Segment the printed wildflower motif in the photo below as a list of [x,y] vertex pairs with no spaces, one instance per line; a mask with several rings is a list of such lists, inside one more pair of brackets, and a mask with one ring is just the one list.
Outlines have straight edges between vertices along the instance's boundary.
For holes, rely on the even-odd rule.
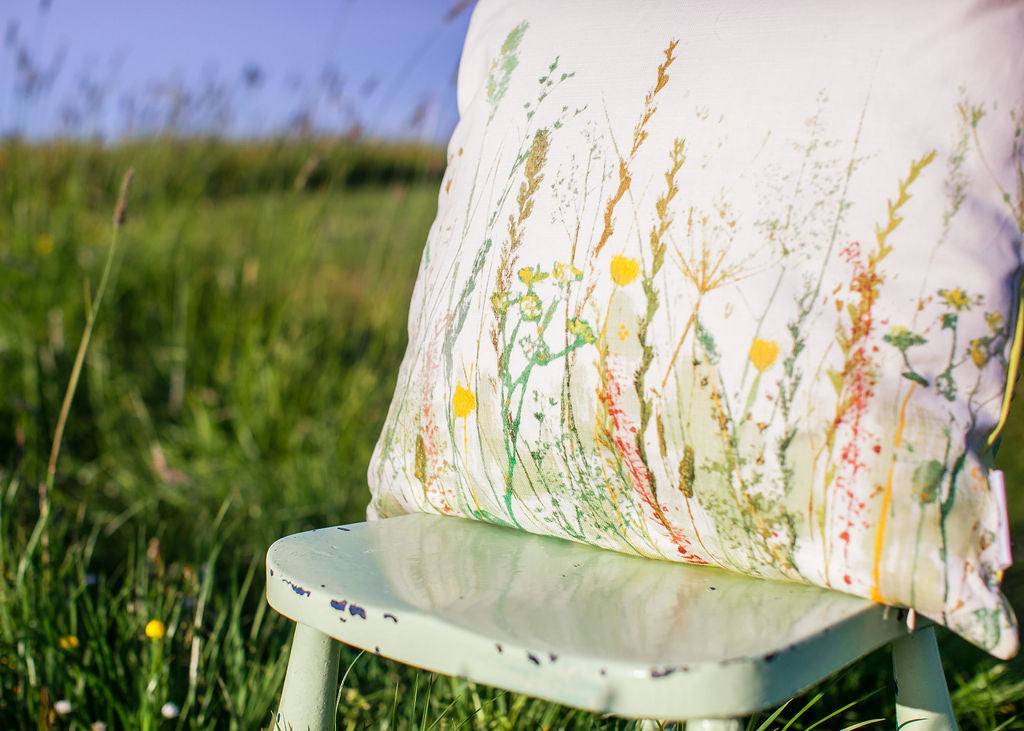
[[160,620],[150,620],[146,625],[144,630],[146,637],[154,641],[162,639],[166,633],[166,625]]
[[578,318],[574,318],[568,322],[568,332],[575,336],[577,343],[584,344],[591,344],[596,341],[596,337],[592,329],[588,323]]
[[[523,243],[523,233],[525,225],[533,210],[535,196],[544,177],[543,171],[550,143],[549,131],[545,128],[536,131],[525,161],[525,180],[521,183],[517,199],[518,215],[509,215],[508,240],[502,250],[500,265],[496,274],[494,290],[496,295],[508,295],[511,285],[519,250]],[[496,353],[499,349],[500,332],[505,328],[507,313],[495,308],[494,312],[496,321],[491,330],[491,341]],[[501,301],[491,297],[492,306]]]
[[923,344],[928,341],[922,336],[913,332],[902,326],[895,326],[890,329],[890,332],[883,336],[883,340],[898,349],[901,353],[906,369],[901,375],[925,387],[929,386],[929,381],[915,371],[909,360],[907,350],[911,347]]
[[990,338],[978,338],[970,341],[970,348],[969,352],[972,360],[979,369],[984,367],[988,363],[990,356],[988,349]]
[[[465,198],[440,211],[413,319],[446,324],[420,332],[395,403],[422,395],[423,410],[395,409],[372,473],[375,504],[382,516],[414,501],[425,508],[450,499],[453,514],[619,548],[641,555],[712,563],[743,572],[822,584],[908,606],[945,606],[951,625],[984,637],[985,647],[1012,647],[1012,620],[976,601],[997,575],[990,562],[991,525],[961,526],[960,506],[988,500],[986,473],[963,443],[992,423],[1011,352],[1013,312],[987,313],[991,286],[981,270],[950,271],[947,252],[972,239],[989,185],[972,180],[989,167],[969,142],[969,129],[950,147],[920,151],[881,206],[878,180],[911,151],[901,148],[897,160],[850,137],[844,106],[830,113],[826,89],[800,114],[810,133],[805,140],[790,138],[786,128],[766,129],[760,146],[731,149],[724,111],[668,88],[675,43],[669,46],[638,118],[615,107],[571,115],[581,95],[561,96],[558,84],[572,75],[518,55],[522,26],[507,38],[475,105],[503,116],[484,128],[472,179],[463,176]],[[679,112],[694,107],[698,123],[682,125],[693,138],[669,141]],[[542,93],[524,105],[521,90],[536,78]],[[965,571],[946,559],[969,543]],[[461,363],[478,362],[481,376],[457,372]],[[747,174],[732,154],[754,154]],[[990,252],[994,263],[1013,257],[1006,248]],[[985,139],[988,154],[1007,151]],[[743,185],[727,184],[742,169]]]
[[957,288],[952,290],[944,289],[939,289],[939,294],[949,306],[957,311],[964,311],[970,309],[972,302],[968,296],[962,289]]
[[491,304],[496,313],[504,314],[508,309],[511,303],[511,299],[508,293],[500,291],[494,293],[491,298]]
[[543,308],[539,297],[533,293],[528,293],[520,298],[519,303],[521,313],[524,320],[529,321],[534,321],[539,319],[543,313]]
[[751,363],[758,371],[763,372],[775,362],[779,353],[779,347],[774,341],[757,338],[754,339],[749,352],[749,359]]
[[616,255],[612,259],[610,267],[611,277],[615,284],[619,286],[624,287],[634,281],[638,274],[639,270],[639,264],[636,259],[631,258],[620,255]]
[[549,276],[547,273],[541,271],[539,267],[535,268],[525,267],[519,270],[518,275],[521,282],[529,287],[545,279]]
[[67,635],[60,638],[58,641],[60,648],[65,650],[69,650],[78,648],[80,644],[78,638],[73,635]]
[[909,347],[925,343],[926,339],[919,335],[910,331],[906,327],[900,326],[896,326],[891,328],[890,332],[883,337],[884,341],[892,345],[901,351],[905,352]]
[[465,388],[461,384],[457,384],[452,400],[453,410],[457,418],[465,418],[474,410],[476,403],[475,397],[472,392]]
[[583,277],[583,272],[572,265],[559,262],[554,265],[553,276],[558,282],[581,281]]

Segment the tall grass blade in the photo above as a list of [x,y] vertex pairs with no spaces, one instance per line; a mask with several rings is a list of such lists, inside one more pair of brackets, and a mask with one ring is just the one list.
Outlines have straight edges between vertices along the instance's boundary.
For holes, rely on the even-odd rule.
[[95,295],[87,309],[84,331],[77,350],[68,384],[58,417],[48,461],[45,488],[40,500],[46,500],[46,495],[53,487],[57,461],[63,440],[63,436],[72,401],[77,388],[85,356],[89,346],[95,322],[107,288],[118,245],[119,234],[126,219],[128,197],[135,169],[130,167],[123,176],[118,199],[113,213],[111,239],[108,248],[100,281]]
[[817,721],[805,730],[810,731],[821,726],[832,719],[848,710],[854,706],[865,701],[881,692],[882,688],[878,688],[863,695],[859,698],[844,705],[823,718]]
[[824,692],[818,692],[798,711],[796,715],[791,718],[783,728],[782,731],[788,731],[798,719],[814,705],[824,696]]
[[779,716],[789,704],[792,701],[787,700],[783,705],[779,707],[758,727],[756,731],[767,731],[771,725]]

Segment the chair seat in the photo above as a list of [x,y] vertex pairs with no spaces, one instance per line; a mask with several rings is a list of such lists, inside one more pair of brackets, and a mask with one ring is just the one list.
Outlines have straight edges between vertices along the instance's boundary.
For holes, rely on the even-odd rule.
[[745,715],[783,701],[874,649],[906,635],[905,613],[854,597],[814,587],[750,578],[716,569],[645,559],[457,518],[415,514],[373,522],[313,530],[276,541],[267,554],[267,600],[278,612],[340,641],[415,666],[599,712],[639,718],[715,717]]

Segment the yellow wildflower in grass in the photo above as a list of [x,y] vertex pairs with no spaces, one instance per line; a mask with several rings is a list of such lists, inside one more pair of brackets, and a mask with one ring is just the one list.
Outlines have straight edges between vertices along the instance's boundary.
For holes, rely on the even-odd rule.
[[453,410],[457,418],[465,418],[472,412],[475,407],[475,398],[472,392],[458,384],[457,385],[452,400]]
[[53,237],[49,234],[42,234],[37,239],[35,243],[36,250],[41,256],[46,256],[53,252],[54,242]]
[[758,371],[762,372],[772,365],[775,361],[779,353],[779,347],[774,341],[761,339],[755,337],[749,352],[749,360]]
[[62,637],[57,641],[61,649],[68,650],[78,648],[80,643],[77,637],[73,635],[67,635]]
[[163,638],[166,633],[166,627],[163,621],[157,620],[150,620],[145,627],[145,635],[150,639],[155,641]]
[[958,288],[952,290],[942,289],[938,291],[948,305],[957,311],[961,311],[970,309],[971,304],[971,298],[962,290]]
[[629,284],[637,277],[639,270],[639,262],[635,259],[620,255],[616,255],[612,259],[610,268],[611,272],[611,277],[615,284],[623,287]]

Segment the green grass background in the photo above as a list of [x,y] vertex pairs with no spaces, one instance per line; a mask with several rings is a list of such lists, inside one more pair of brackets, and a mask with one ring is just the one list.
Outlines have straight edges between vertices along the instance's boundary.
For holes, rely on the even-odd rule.
[[[0,143],[0,728],[87,728],[101,720],[110,729],[267,727],[282,680],[291,629],[263,601],[263,556],[270,542],[290,532],[363,519],[366,464],[386,411],[405,341],[405,315],[423,241],[433,217],[444,156],[440,150],[311,140],[238,143],[162,140],[117,146]],[[338,728],[631,728],[631,724],[415,670],[345,649]],[[767,713],[749,720],[749,728],[838,728],[881,717],[879,727],[894,728],[889,657],[885,649],[790,703],[773,722]],[[1024,661],[998,662],[943,631],[941,645],[956,709],[964,729],[1024,728]],[[111,219],[121,175],[133,165],[136,179],[114,261],[114,279],[101,309],[71,411],[53,490],[39,497],[58,413],[111,237]],[[1024,537],[1024,503],[1016,486],[1024,473],[1024,407],[1012,416],[997,462],[1006,472],[1014,536]],[[1017,610],[1024,609],[1024,571],[1012,568],[1004,582]],[[153,618],[166,623],[166,637],[147,639],[143,628]],[[170,700],[181,712],[166,719],[159,709]],[[71,713],[56,713],[57,700],[70,701]]]

